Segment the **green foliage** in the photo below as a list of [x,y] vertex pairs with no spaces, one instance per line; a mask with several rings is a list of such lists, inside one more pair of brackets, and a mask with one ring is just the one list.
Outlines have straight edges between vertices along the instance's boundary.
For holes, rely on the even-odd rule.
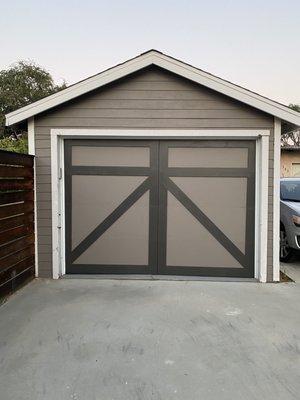
[[20,129],[5,128],[5,114],[6,114],[65,88],[67,84],[55,85],[52,77],[49,72],[32,62],[28,61],[19,61],[11,66],[6,70],[0,70],[0,136],[15,133],[13,134],[20,133]]
[[296,104],[289,104],[289,108],[293,109],[295,111],[300,112],[300,105]]
[[[299,129],[295,129],[297,128],[296,126],[292,124],[287,122],[283,122],[282,127],[283,125],[283,132],[286,132],[281,135],[281,146],[284,147],[299,147],[300,145],[300,138]],[[296,104],[289,104],[289,108],[293,109],[295,111],[300,112],[300,105]]]
[[3,150],[21,153],[27,154],[28,152],[28,140],[26,135],[21,136],[23,137],[16,139],[11,138],[13,137],[2,137],[0,140],[0,149]]

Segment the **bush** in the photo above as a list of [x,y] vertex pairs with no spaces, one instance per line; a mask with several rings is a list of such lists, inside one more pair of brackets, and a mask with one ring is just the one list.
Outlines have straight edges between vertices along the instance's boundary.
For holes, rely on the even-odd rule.
[[0,149],[3,150],[27,154],[28,152],[28,141],[27,136],[22,136],[22,137],[15,139],[17,138],[9,137],[4,137],[0,138]]

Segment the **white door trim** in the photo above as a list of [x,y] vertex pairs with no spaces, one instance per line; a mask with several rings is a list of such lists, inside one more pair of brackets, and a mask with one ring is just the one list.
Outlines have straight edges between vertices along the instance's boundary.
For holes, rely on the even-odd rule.
[[162,129],[129,129],[131,130],[123,129],[75,129],[71,128],[69,129],[51,129],[51,136],[53,135],[65,137],[84,138],[93,138],[97,137],[104,138],[121,138],[130,139],[134,138],[138,139],[147,137],[154,138],[171,137],[181,138],[192,137],[204,139],[205,138],[215,139],[222,138],[235,138],[245,139],[263,136],[270,136],[270,131],[266,129],[248,129],[202,129],[198,130],[192,129],[188,130],[176,129],[178,130]]
[[64,201],[64,138],[120,138],[126,139],[165,138],[188,139],[186,138],[211,139],[256,139],[256,179],[255,242],[255,278],[262,282],[266,282],[267,276],[267,257],[266,253],[268,229],[268,167],[270,130],[243,130],[215,129],[209,130],[205,129],[199,130],[155,130],[151,129],[135,130],[82,129],[51,129],[51,148],[52,202],[52,240],[53,278],[56,279],[65,274],[65,243],[64,210],[65,206]]
[[255,251],[256,260],[255,265],[255,277],[261,282],[267,282],[267,256],[268,234],[268,191],[269,169],[269,136],[262,136],[260,140],[257,140],[256,147],[256,188],[255,203],[256,207],[255,216],[255,244],[256,242]]
[[52,275],[54,279],[56,279],[65,274],[65,261],[64,256],[65,252],[64,219],[65,198],[64,193],[64,148],[63,137],[58,134],[52,134],[51,130],[51,171],[52,215],[52,253],[53,269]]

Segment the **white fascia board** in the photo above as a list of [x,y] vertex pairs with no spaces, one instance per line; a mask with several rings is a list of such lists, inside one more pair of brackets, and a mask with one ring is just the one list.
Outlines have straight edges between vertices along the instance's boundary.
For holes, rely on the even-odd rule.
[[249,105],[260,110],[296,125],[300,125],[300,113],[290,109],[285,106],[228,82],[210,74],[156,51],[151,51],[124,63],[78,83],[72,86],[20,109],[6,115],[6,123],[8,126],[19,122],[84,94],[139,70],[153,64],[225,95]]
[[76,84],[73,85],[63,90],[15,111],[6,115],[6,125],[9,126],[54,107],[57,106],[82,95],[110,83],[127,75],[135,72],[152,64],[152,56],[150,53],[110,69]]
[[300,125],[300,113],[293,110],[287,107],[248,90],[205,72],[176,60],[168,57],[162,54],[158,54],[155,64],[170,71],[209,88],[230,97],[270,114],[296,125]]

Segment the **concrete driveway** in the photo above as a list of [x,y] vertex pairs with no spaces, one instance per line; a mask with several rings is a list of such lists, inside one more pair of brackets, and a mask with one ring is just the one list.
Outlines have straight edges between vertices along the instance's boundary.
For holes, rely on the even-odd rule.
[[294,259],[293,262],[287,263],[281,263],[281,267],[280,268],[282,272],[283,272],[290,278],[297,283],[300,283],[300,259],[299,255],[296,256],[298,257]]
[[187,281],[120,281],[88,279],[68,279],[56,281],[36,280],[13,296],[0,309],[0,398],[4,400],[122,400],[167,400],[171,399],[198,400],[298,399],[300,391],[300,347],[299,343],[300,327],[300,286],[294,283],[270,284]]

